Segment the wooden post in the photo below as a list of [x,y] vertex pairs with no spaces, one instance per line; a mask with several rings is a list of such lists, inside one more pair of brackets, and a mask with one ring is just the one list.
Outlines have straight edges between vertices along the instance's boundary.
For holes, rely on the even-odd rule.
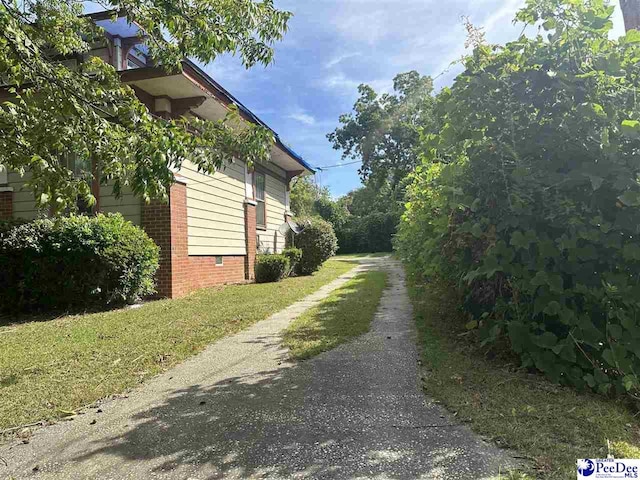
[[633,29],[640,30],[640,0],[620,0],[620,4],[624,19],[625,29],[628,31]]

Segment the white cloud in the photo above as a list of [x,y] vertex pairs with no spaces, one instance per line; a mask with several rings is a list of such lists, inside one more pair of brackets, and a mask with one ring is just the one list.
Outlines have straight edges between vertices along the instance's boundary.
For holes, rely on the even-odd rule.
[[288,115],[288,118],[295,120],[306,125],[313,125],[317,122],[316,121],[314,117],[306,113],[302,112],[296,112]]
[[358,86],[362,84],[366,84],[372,87],[378,94],[389,93],[393,90],[393,82],[390,78],[366,80],[368,79],[359,80],[345,76],[345,74],[341,72],[325,77],[319,84],[319,86],[326,90],[330,90],[338,94],[351,94],[356,95]]
[[389,28],[394,26],[389,24],[388,17],[384,9],[366,11],[362,11],[362,5],[356,6],[360,14],[354,14],[354,5],[345,3],[347,14],[342,9],[336,13],[333,19],[333,23],[339,33],[354,40],[368,44],[373,45],[377,43],[389,34]]
[[329,76],[322,80],[321,85],[324,88],[330,90],[340,90],[338,91],[352,90],[356,89],[360,83],[352,79],[347,78],[343,73],[338,73]]
[[359,52],[355,52],[353,53],[341,54],[336,56],[332,58],[327,62],[325,63],[324,67],[328,69],[329,69],[348,59],[356,57],[361,55],[361,53]]
[[[520,8],[524,6],[525,0],[504,0],[503,5],[492,13],[487,17],[479,21],[470,18],[470,21],[477,27],[482,28],[486,35],[488,40],[502,43],[504,39],[504,33],[510,32],[511,22]],[[434,76],[445,73],[452,68],[452,63],[456,62],[463,56],[471,50],[465,49],[464,44],[465,33],[461,18],[458,27],[460,34],[457,40],[452,35],[452,47],[449,52],[443,52],[443,59],[433,72]]]

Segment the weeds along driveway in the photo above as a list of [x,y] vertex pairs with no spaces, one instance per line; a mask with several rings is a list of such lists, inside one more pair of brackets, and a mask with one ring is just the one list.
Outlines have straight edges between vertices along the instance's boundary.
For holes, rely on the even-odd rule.
[[[363,264],[308,298],[232,337],[221,340],[196,357],[140,387],[127,400],[111,402],[70,422],[40,429],[27,445],[12,443],[0,448],[0,455],[9,466],[0,466],[0,473],[19,478],[168,478],[172,479],[265,478],[489,478],[515,462],[504,452],[488,445],[451,420],[440,407],[426,402],[419,385],[414,323],[401,268],[396,262],[385,259],[361,259]],[[369,333],[303,363],[288,362],[286,351],[280,345],[280,332],[292,319],[339,285],[366,268],[385,268],[389,273],[389,282]]]

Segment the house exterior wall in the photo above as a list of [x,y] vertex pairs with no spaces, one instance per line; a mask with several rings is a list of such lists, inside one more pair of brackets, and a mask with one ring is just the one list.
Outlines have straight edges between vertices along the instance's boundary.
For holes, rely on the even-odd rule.
[[[113,192],[113,183],[100,186],[100,200],[99,198],[100,211],[104,213],[114,213],[119,212],[128,220],[137,225],[141,225],[142,207],[142,200],[135,196],[130,188],[123,186],[120,198],[116,198]],[[32,191],[23,185],[29,179],[30,175],[28,171],[23,178],[17,172],[9,172],[8,177],[8,186],[13,187],[13,217],[31,220],[43,216],[47,214],[46,210],[41,210],[36,207],[34,196]]]
[[142,213],[143,201],[135,195],[129,187],[123,187],[119,199],[113,194],[113,183],[111,182],[106,185],[101,185],[100,189],[99,210],[103,213],[121,213],[125,219],[130,221],[134,224],[140,226],[142,223]]
[[273,165],[268,169],[262,169],[266,173],[265,177],[266,183],[265,193],[266,203],[266,229],[257,231],[259,243],[258,250],[267,253],[280,253],[285,247],[285,237],[278,232],[279,228],[285,220],[286,200],[286,172],[280,171]]
[[211,175],[200,173],[195,166],[189,162],[185,162],[178,174],[187,180],[186,196],[187,206],[188,248],[189,255],[246,255],[244,211],[245,189],[244,162],[235,162]]
[[30,177],[30,173],[26,172],[24,177],[21,177],[17,172],[9,171],[8,174],[8,186],[13,187],[13,201],[12,212],[13,218],[20,218],[30,220],[37,218],[45,214],[44,212],[38,209],[36,205],[33,193],[30,189],[24,187],[24,183],[28,181]]
[[[153,202],[142,207],[142,226],[160,247],[160,268],[156,277],[158,296],[176,298],[184,295],[196,289],[227,283],[237,283],[253,278],[247,275],[247,266],[255,260],[255,253],[247,255],[230,255],[222,256],[222,265],[217,264],[215,256],[189,255],[188,238],[188,210],[187,183],[177,182],[170,188],[169,203]],[[249,238],[255,237],[255,222],[253,235],[248,221],[247,244],[250,244]]]

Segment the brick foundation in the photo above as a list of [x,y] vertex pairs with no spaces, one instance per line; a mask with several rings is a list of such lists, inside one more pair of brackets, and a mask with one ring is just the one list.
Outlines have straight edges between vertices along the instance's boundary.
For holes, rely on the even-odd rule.
[[160,246],[160,268],[156,275],[157,295],[161,297],[177,298],[197,289],[222,284],[243,282],[254,278],[255,246],[255,206],[245,205],[245,227],[249,233],[253,224],[253,235],[247,235],[247,246],[252,255],[222,256],[224,265],[216,265],[216,256],[189,256],[188,251],[187,213],[186,198],[186,185],[178,181],[170,188],[169,203],[154,202],[143,206],[142,217],[142,226],[149,235]]
[[4,190],[0,189],[0,219],[5,220],[13,218],[13,190]]

